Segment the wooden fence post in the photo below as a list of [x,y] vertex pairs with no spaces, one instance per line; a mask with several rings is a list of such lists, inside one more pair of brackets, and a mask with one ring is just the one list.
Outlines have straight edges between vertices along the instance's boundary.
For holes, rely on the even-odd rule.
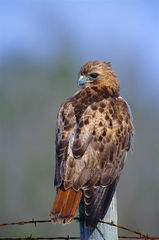
[[[93,230],[84,226],[84,221],[82,220],[80,222],[80,239],[83,240],[118,240],[118,229],[115,227],[111,226],[107,224],[102,223],[98,223],[96,228]],[[115,193],[109,208],[107,213],[103,220],[106,221],[110,222],[113,221],[116,225],[117,223],[117,206],[116,193]],[[81,202],[79,210],[80,218],[80,219],[83,219],[84,213],[84,209],[82,204]]]

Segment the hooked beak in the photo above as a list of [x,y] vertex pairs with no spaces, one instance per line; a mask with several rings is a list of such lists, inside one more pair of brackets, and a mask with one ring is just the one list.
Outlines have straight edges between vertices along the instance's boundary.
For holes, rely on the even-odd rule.
[[92,82],[89,78],[83,75],[80,75],[80,76],[78,80],[78,86],[81,88],[88,87],[86,85]]
[[78,86],[82,88],[84,87],[87,77],[86,76],[80,75],[79,79],[78,80]]

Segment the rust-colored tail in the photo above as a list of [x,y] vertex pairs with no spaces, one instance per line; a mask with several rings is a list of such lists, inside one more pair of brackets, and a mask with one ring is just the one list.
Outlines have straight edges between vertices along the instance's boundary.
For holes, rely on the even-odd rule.
[[80,190],[76,192],[71,188],[65,190],[59,187],[56,198],[53,204],[50,214],[50,219],[54,222],[61,221],[63,224],[68,223],[72,221],[74,217],[80,202],[82,195],[82,191]]

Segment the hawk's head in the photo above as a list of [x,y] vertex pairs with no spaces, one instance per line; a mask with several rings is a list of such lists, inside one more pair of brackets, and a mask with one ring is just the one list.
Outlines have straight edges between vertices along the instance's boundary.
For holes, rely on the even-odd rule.
[[119,89],[119,86],[118,81],[116,75],[112,70],[110,62],[93,61],[89,61],[81,67],[79,74],[78,83],[79,87],[84,88],[91,86],[91,85],[102,84],[102,83],[109,87],[117,89]]

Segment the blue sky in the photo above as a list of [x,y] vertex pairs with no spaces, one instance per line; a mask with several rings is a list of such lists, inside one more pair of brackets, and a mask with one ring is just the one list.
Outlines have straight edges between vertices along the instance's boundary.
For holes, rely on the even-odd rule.
[[159,70],[158,66],[159,58],[159,3],[157,0],[149,1],[121,0],[117,1],[101,0],[77,0],[45,1],[39,0],[33,1],[12,1],[6,0],[0,2],[0,64],[7,60],[15,56],[22,56],[31,59],[36,62],[41,62],[45,63],[55,60],[68,48],[68,59],[69,57],[69,50],[81,63],[91,59],[98,59],[111,61],[117,70],[130,61],[130,65],[135,62],[138,67],[136,69],[138,76],[145,80],[148,85],[156,92],[159,85],[158,82]]

